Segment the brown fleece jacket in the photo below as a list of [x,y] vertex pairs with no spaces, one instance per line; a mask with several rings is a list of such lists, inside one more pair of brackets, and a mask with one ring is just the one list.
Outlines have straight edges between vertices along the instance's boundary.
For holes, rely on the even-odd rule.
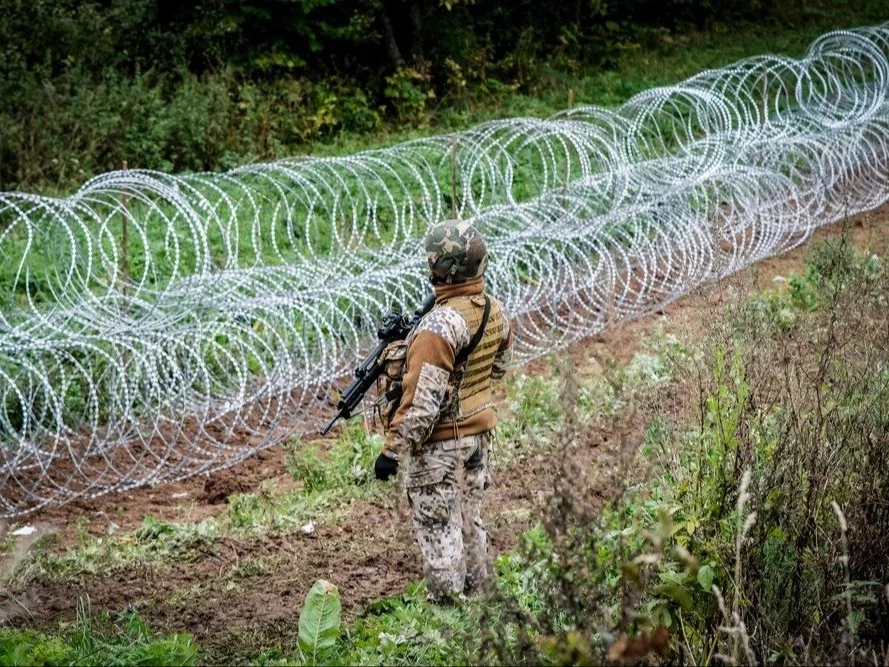
[[[462,421],[438,424],[438,411],[445,396],[422,389],[423,405],[415,404],[422,371],[427,364],[443,372],[435,374],[447,379],[453,371],[455,359],[459,351],[452,336],[425,329],[421,327],[408,348],[402,400],[388,431],[384,452],[395,457],[405,453],[406,448],[418,445],[423,441],[436,442],[477,434],[493,429],[497,422],[495,413],[490,407]],[[435,287],[437,305],[443,305],[451,298],[483,294],[485,287],[483,278],[472,281],[451,285],[439,285]],[[511,329],[498,350],[498,354],[505,352],[512,345],[513,335]],[[410,414],[420,414],[421,427],[415,430],[405,419]]]

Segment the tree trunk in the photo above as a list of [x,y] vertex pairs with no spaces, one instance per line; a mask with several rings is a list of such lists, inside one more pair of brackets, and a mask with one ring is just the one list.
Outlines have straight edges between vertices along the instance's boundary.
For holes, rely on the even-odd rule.
[[389,58],[393,66],[396,70],[404,67],[405,62],[398,45],[392,23],[388,8],[384,5],[382,9],[383,36]]
[[421,73],[425,73],[425,60],[423,48],[421,2],[420,0],[413,0],[410,5],[409,12],[411,31],[411,59],[414,69]]

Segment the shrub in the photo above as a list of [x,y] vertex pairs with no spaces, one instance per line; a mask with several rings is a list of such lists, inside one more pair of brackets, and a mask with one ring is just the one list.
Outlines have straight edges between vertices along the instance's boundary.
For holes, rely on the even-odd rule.
[[[707,336],[698,353],[676,358],[682,368],[672,392],[693,398],[686,415],[658,414],[645,431],[646,466],[625,465],[637,452],[633,440],[603,455],[595,470],[577,469],[568,452],[561,460],[544,514],[541,537],[525,545],[521,556],[533,576],[533,600],[500,594],[510,614],[490,632],[488,647],[502,662],[594,663],[605,661],[638,661],[646,656],[693,662],[878,662],[886,659],[885,629],[889,623],[889,561],[885,537],[889,530],[889,330],[885,306],[889,291],[889,275],[874,258],[857,258],[844,238],[813,251],[806,272],[763,308],[763,297],[740,297]],[[793,313],[792,323],[781,318],[784,310]]]

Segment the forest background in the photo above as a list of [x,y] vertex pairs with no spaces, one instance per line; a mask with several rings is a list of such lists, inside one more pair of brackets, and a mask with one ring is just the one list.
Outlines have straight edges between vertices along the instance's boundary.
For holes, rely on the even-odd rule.
[[781,50],[797,55],[812,38],[829,28],[882,21],[881,2],[867,0],[839,3],[826,0],[548,0],[192,0],[0,0],[0,190],[68,191],[94,174],[122,167],[183,171],[220,170],[247,163],[309,153],[350,152],[414,134],[438,133],[494,117],[549,114],[575,103],[617,104],[635,93],[753,53]]

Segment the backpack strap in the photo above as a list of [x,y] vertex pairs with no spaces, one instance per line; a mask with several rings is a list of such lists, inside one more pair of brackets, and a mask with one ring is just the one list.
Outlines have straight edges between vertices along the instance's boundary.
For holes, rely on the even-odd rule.
[[455,357],[454,368],[456,369],[466,363],[469,357],[478,345],[482,338],[489,319],[491,308],[491,302],[488,296],[484,294],[485,303],[485,307],[481,323],[467,346]]

